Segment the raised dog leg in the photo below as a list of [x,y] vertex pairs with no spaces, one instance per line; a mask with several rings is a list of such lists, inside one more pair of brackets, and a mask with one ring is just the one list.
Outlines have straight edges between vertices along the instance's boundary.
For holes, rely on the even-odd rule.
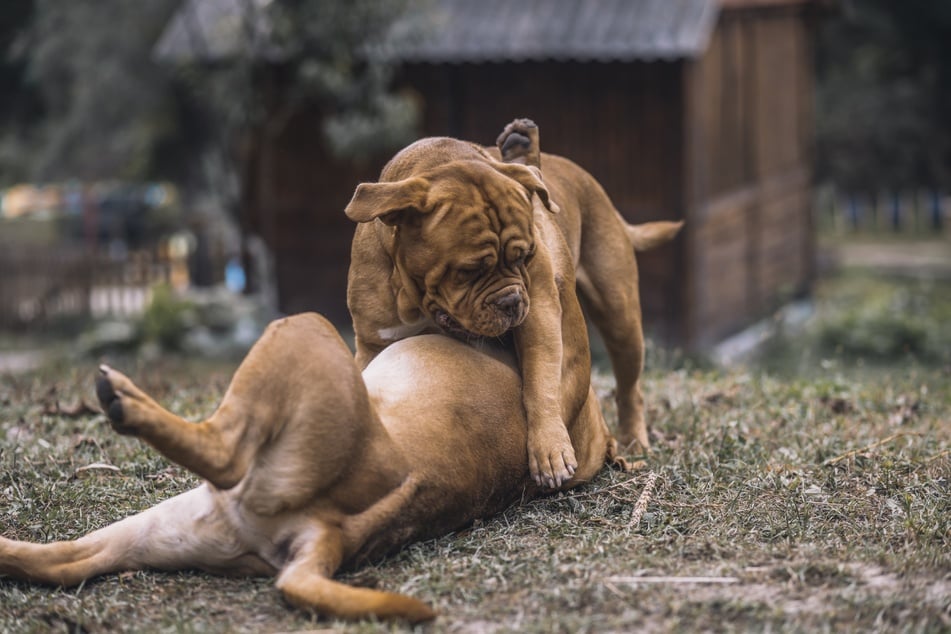
[[[254,511],[266,515],[307,502],[335,480],[366,452],[379,445],[371,441],[385,435],[369,406],[364,383],[349,351],[332,326],[320,316],[304,314],[272,323],[240,365],[218,409],[205,421],[192,424],[164,409],[122,374],[104,365],[96,389],[102,406],[117,432],[136,435],[167,457],[213,484],[217,489],[230,489],[243,479],[254,461],[267,465],[266,471],[256,470],[243,485],[246,491],[244,499],[254,505]],[[406,476],[398,459],[385,462],[393,468],[366,492],[371,499],[395,487]]]
[[[0,538],[0,572],[36,582],[65,586],[75,585],[88,578],[109,572],[147,568],[172,569],[201,567],[213,570],[228,568],[264,573],[274,570],[255,557],[243,563],[228,546],[235,539],[219,515],[207,486],[203,486],[73,541],[37,544]],[[160,407],[122,374],[103,366],[97,390],[104,409],[120,432],[141,434],[166,453],[216,485],[233,485],[242,475],[234,473],[235,435],[223,426],[210,423],[191,425]]]
[[222,489],[232,488],[244,475],[255,448],[240,443],[246,424],[246,418],[228,416],[226,411],[200,423],[190,423],[161,407],[122,373],[104,365],[100,367],[101,375],[97,381],[97,396],[114,429],[121,434],[137,436],[149,443],[165,456]]

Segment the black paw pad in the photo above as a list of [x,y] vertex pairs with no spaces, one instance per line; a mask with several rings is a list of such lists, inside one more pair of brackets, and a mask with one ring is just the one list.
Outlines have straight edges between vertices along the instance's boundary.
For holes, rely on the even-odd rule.
[[531,140],[527,137],[521,134],[512,132],[505,140],[501,149],[503,156],[507,155],[517,148],[522,149],[528,148],[531,144]]
[[102,408],[110,420],[116,423],[121,423],[123,420],[123,414],[122,405],[109,379],[104,376],[97,378],[96,387],[96,392]]

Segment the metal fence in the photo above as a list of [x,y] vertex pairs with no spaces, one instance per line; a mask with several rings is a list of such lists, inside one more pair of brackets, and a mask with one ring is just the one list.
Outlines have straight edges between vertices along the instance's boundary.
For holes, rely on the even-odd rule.
[[26,247],[0,243],[0,328],[47,325],[58,320],[77,318],[94,318],[110,316],[128,317],[142,313],[148,305],[151,290],[157,283],[172,283],[176,274],[176,261],[168,255],[167,249],[158,247],[148,250],[120,252],[92,252],[80,246],[59,245],[54,248]]
[[836,233],[883,233],[929,235],[939,234],[946,230],[951,222],[951,196],[932,190],[869,194],[837,191],[831,187],[820,191],[817,206],[819,213],[819,229]]

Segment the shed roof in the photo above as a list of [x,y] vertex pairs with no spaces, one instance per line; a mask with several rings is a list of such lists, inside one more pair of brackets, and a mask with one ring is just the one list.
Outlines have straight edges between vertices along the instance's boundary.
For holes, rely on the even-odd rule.
[[[414,15],[394,25],[392,38],[382,45],[390,54],[406,61],[441,63],[557,60],[562,61],[630,61],[693,57],[705,51],[720,6],[716,0],[430,0],[418,5]],[[175,14],[156,45],[155,56],[166,61],[219,60],[237,54],[252,36],[255,40],[254,50],[262,57],[280,57],[267,43],[270,30],[265,9],[271,0],[186,0]],[[250,16],[244,13],[251,6]]]
[[422,37],[394,46],[394,53],[403,60],[436,63],[558,60],[589,61],[620,61],[670,59],[695,56],[704,52],[715,24],[718,8],[717,0],[518,0],[438,0],[430,10],[429,20],[433,28],[425,30]]

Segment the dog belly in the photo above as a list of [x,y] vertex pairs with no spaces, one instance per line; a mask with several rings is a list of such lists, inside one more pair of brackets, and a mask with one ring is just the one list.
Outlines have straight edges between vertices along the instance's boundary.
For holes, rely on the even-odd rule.
[[219,492],[206,483],[193,490],[159,504],[144,515],[149,518],[149,525],[140,532],[150,542],[149,551],[156,553],[155,561],[149,561],[150,567],[169,569],[196,567],[209,572],[234,576],[249,575],[274,575],[279,567],[260,555],[266,554],[261,542],[255,540],[259,535],[249,533],[248,520],[229,492]]
[[526,448],[527,436],[519,375],[507,362],[509,357],[494,349],[491,355],[444,336],[432,335],[402,340],[383,350],[364,371],[364,379],[380,419],[409,462],[411,471],[420,478],[419,490],[394,523],[363,550],[369,556],[380,555],[408,541],[440,535],[500,511],[522,496],[529,483]]

